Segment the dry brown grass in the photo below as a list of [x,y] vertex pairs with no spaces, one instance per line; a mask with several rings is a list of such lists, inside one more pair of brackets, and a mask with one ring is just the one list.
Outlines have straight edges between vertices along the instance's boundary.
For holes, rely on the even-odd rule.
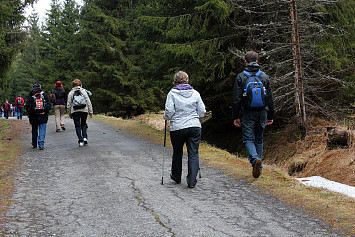
[[[12,120],[0,119],[0,223],[4,223],[3,220],[8,207],[12,202],[11,198],[14,188],[13,182],[15,178],[15,172],[20,166],[19,161],[17,158],[21,153],[21,143],[19,137],[19,133],[26,127],[26,123],[22,121]],[[4,227],[0,225],[0,229]],[[17,125],[22,124],[19,126]]]
[[[308,134],[305,140],[301,141],[297,136],[297,126],[289,126],[284,130],[268,135],[265,140],[264,164],[265,163],[270,165],[275,164],[285,172],[289,173],[296,177],[321,176],[330,180],[353,186],[355,186],[355,150],[353,142],[348,148],[337,148],[330,150],[327,147],[327,138],[326,126],[335,126],[329,122],[320,119],[312,118],[308,130]],[[337,127],[345,131],[348,128],[339,126]]]
[[[298,137],[291,130],[282,133],[283,141],[290,141],[289,147],[275,147],[269,150],[269,154],[274,154],[274,161],[264,165],[263,173],[261,177],[257,179],[252,178],[251,173],[252,169],[247,159],[242,157],[238,157],[225,151],[204,143],[200,145],[200,160],[205,164],[220,169],[228,175],[248,181],[252,185],[256,186],[266,193],[270,193],[281,200],[295,207],[303,210],[328,223],[335,228],[337,228],[346,234],[355,235],[355,199],[349,197],[344,195],[317,188],[305,186],[287,174],[288,166],[295,160],[290,160],[289,157],[293,156],[301,162],[308,157],[321,157],[325,150],[322,146],[324,143],[324,138],[319,136],[321,132],[316,129],[315,132],[310,132],[309,137],[301,143],[298,141]],[[101,116],[95,116],[95,117],[116,127],[137,135],[145,137],[157,143],[162,144],[163,140],[164,120],[161,114],[146,114],[132,120],[124,120],[116,118]],[[328,155],[338,157],[342,151],[332,151]],[[317,162],[327,162],[328,158],[326,156],[323,160]],[[276,144],[274,139],[268,145]],[[167,143],[170,147],[169,137],[168,133]],[[284,152],[277,152],[277,149],[283,149]],[[152,123],[157,129],[151,128]],[[314,170],[310,164],[309,170]],[[324,125],[318,124],[319,128]],[[336,172],[332,175],[338,175]],[[323,166],[315,166],[319,168]]]

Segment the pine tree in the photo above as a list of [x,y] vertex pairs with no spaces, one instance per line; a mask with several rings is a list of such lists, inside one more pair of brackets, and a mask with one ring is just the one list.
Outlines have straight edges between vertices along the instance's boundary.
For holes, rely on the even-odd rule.
[[146,3],[142,5],[138,22],[140,43],[144,49],[144,71],[156,81],[160,82],[158,85],[163,89],[166,94],[171,87],[173,75],[178,71],[182,70],[188,73],[190,78],[190,84],[200,91],[204,100],[208,107],[214,111],[214,116],[217,117],[221,114],[225,115],[230,113],[226,111],[225,95],[233,93],[230,89],[233,83],[236,69],[235,60],[235,55],[228,53],[228,45],[232,44],[236,39],[236,30],[230,27],[228,23],[235,16],[226,2],[221,0],[201,0],[197,1],[185,0],[171,1],[163,0]]
[[42,83],[45,89],[49,91],[53,88],[56,81],[62,81],[62,83],[66,89],[71,89],[71,81],[77,76],[75,65],[74,66],[75,56],[74,52],[77,44],[77,35],[79,28],[78,22],[79,18],[79,8],[75,1],[76,0],[65,0],[62,6],[58,0],[52,0],[50,11],[47,14],[47,19],[44,27],[42,30],[42,34],[40,48],[40,61],[37,73],[38,78]]
[[0,0],[0,7],[1,11],[0,18],[0,93],[4,98],[0,99],[5,99],[5,97],[9,96],[10,90],[12,83],[12,78],[7,74],[13,61],[14,61],[18,52],[22,49],[25,38],[26,33],[23,28],[21,28],[22,23],[25,21],[25,17],[23,15],[25,6],[34,2],[34,0],[28,0],[24,1],[18,0],[14,0],[10,1],[6,0]]
[[37,13],[33,12],[28,19],[29,27],[26,38],[26,46],[22,53],[18,54],[13,66],[12,70],[13,84],[13,92],[12,97],[15,98],[20,95],[24,98],[32,88],[33,83],[38,81],[37,75],[39,63],[39,45],[40,41],[41,33],[39,25],[39,18]]
[[130,28],[129,20],[131,16],[128,10],[134,6],[130,2],[120,1],[112,1],[108,2],[96,1],[87,1],[82,10],[82,15],[81,28],[79,36],[80,47],[78,47],[79,63],[82,69],[82,73],[81,77],[88,88],[95,88],[95,92],[93,96],[93,100],[96,111],[103,112],[115,111],[124,115],[129,116],[142,112],[147,109],[154,109],[154,104],[155,98],[154,91],[142,75],[140,67],[136,63],[137,58],[135,50],[128,38],[131,32]]

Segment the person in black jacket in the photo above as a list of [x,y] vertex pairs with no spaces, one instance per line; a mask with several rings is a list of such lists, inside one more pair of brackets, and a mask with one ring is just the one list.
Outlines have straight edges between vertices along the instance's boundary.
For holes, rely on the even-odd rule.
[[65,123],[65,108],[67,101],[67,96],[62,84],[60,81],[57,81],[55,85],[55,87],[52,91],[52,92],[55,96],[55,101],[53,102],[55,115],[56,128],[56,132],[60,132],[60,128],[63,128],[61,129],[66,130]]
[[40,150],[44,150],[44,143],[46,132],[46,125],[48,121],[49,113],[51,109],[51,102],[48,95],[42,91],[40,83],[37,82],[33,84],[33,89],[26,98],[26,109],[28,113],[29,121],[32,126],[32,144],[33,148],[37,148],[37,143]]
[[[263,137],[265,126],[273,123],[274,115],[274,104],[272,91],[268,75],[261,71],[260,72],[258,61],[258,54],[253,51],[248,51],[245,56],[245,61],[246,65],[245,72],[240,73],[235,80],[233,98],[233,122],[236,127],[241,127],[242,131],[243,141],[246,147],[249,156],[249,160],[253,167],[253,171],[252,174],[254,178],[258,178],[261,174],[262,168]],[[248,75],[258,75],[258,77],[263,84],[265,95],[265,106],[254,108],[247,106],[248,100],[244,90],[246,87],[246,81],[249,79]]]

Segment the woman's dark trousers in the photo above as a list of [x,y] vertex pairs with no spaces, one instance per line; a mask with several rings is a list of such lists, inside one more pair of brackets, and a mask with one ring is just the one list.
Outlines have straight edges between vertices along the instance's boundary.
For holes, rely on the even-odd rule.
[[87,129],[86,122],[88,113],[84,112],[74,112],[72,115],[74,122],[75,127],[77,136],[78,136],[78,143],[83,142],[83,138],[87,138]]
[[198,182],[196,178],[198,173],[199,167],[199,145],[201,138],[201,128],[197,127],[190,127],[192,128],[187,128],[170,132],[170,135],[173,148],[173,153],[171,173],[174,178],[178,181],[181,181],[182,169],[182,165],[183,147],[185,143],[187,148],[188,156],[188,168],[187,183],[190,185],[194,185]]

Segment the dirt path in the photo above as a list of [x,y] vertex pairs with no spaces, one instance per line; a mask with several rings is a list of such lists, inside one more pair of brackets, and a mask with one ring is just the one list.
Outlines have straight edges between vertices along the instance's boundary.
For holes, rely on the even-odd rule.
[[[54,119],[50,118],[47,128],[45,150],[32,149],[30,143],[30,134],[24,135],[24,169],[18,174],[19,178],[13,198],[15,202],[10,206],[6,216],[7,220],[2,234],[6,236],[341,236],[321,221],[313,218],[299,210],[292,209],[271,196],[263,194],[243,181],[230,178],[215,169],[201,166],[202,176],[195,189],[188,189],[186,183],[176,184],[169,179],[171,150],[167,149],[164,185],[160,185],[163,148],[144,139],[119,131],[110,126],[94,120],[89,120],[89,145],[85,147],[78,147],[77,141],[72,121],[67,120],[68,131],[55,133]],[[186,176],[186,161],[182,175]]]

